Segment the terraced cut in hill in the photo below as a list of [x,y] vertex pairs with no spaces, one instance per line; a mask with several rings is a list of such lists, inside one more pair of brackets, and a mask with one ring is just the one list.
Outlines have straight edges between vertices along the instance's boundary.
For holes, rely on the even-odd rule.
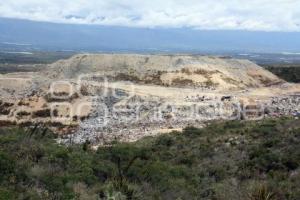
[[131,55],[105,54],[99,55],[95,54],[93,55],[77,55],[68,60],[59,61],[51,65],[46,75],[52,78],[67,79],[77,78],[80,74],[95,73],[102,73],[116,80],[127,81],[133,81],[139,83],[152,84],[166,86],[176,86],[185,87],[189,86],[204,87],[209,87],[212,89],[243,89],[249,87],[261,87],[283,82],[278,77],[249,61],[205,56],[150,55]]
[[299,107],[300,85],[285,82],[272,73],[249,61],[213,56],[179,55],[96,54],[79,54],[65,60],[61,60],[46,66],[31,67],[36,70],[29,72],[17,72],[0,75],[0,90],[1,94],[0,109],[0,125],[14,124],[27,125],[39,123],[47,124],[62,134],[61,142],[70,142],[82,143],[88,140],[96,146],[108,143],[114,140],[127,141],[135,141],[143,137],[176,130],[180,130],[188,125],[202,127],[206,121],[223,119],[228,120],[236,119],[240,120],[255,119],[262,119],[268,117],[277,117],[283,115],[299,115]]

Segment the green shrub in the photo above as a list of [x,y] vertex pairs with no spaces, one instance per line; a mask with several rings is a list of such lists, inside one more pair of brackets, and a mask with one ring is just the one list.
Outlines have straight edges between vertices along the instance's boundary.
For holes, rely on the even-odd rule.
[[[68,146],[60,145],[55,142],[55,135],[44,127],[39,125],[28,128],[0,128],[0,198],[11,199],[95,199],[113,197],[117,199],[226,199],[234,200],[243,199],[282,199],[293,200],[299,197],[300,136],[299,121],[289,118],[274,120],[265,120],[258,122],[213,122],[202,129],[187,127],[181,132],[175,132],[154,138],[149,137],[135,143],[123,144],[115,142],[111,146],[101,147],[96,151],[86,148],[81,145],[72,145]],[[257,188],[249,188],[250,183],[256,183]]]
[[0,200],[15,200],[17,196],[13,191],[3,188],[0,187]]
[[4,181],[6,179],[11,175],[12,175],[15,169],[15,166],[14,161],[9,155],[5,153],[0,151],[0,182]]

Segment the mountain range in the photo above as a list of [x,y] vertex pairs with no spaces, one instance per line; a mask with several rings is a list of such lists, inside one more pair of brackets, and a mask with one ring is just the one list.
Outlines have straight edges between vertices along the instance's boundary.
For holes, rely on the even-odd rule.
[[4,18],[0,18],[0,46],[1,50],[35,51],[81,51],[104,52],[172,52],[205,53],[240,52],[262,52],[275,53],[287,51],[292,52],[300,52],[300,33],[296,32],[272,32],[250,31],[224,30],[200,30],[189,28],[141,28],[114,26],[88,25],[72,24],[63,24]]

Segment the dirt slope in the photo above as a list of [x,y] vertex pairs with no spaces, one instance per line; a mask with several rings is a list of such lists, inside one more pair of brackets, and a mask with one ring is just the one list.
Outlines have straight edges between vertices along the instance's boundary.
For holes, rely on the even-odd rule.
[[102,73],[116,80],[127,81],[134,81],[139,83],[152,84],[167,86],[190,87],[190,86],[211,89],[244,89],[250,87],[262,87],[284,82],[281,79],[259,66],[247,60],[230,59],[208,56],[169,55],[139,55],[117,54],[79,54],[67,60],[62,60],[52,64],[44,74],[52,79],[73,79],[82,74],[98,73]]

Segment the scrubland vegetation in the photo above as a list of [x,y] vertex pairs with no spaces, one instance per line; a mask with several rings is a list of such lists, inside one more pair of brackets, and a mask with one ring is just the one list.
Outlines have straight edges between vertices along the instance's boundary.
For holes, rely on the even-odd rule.
[[294,65],[288,66],[290,65],[284,65],[280,66],[274,65],[276,66],[267,66],[266,69],[267,69],[276,75],[285,80],[289,82],[298,83],[300,83],[300,66],[298,65]]
[[248,200],[278,200],[283,199],[296,200],[300,198],[300,120],[286,118],[274,120],[266,120],[258,122],[215,122],[202,129],[188,127],[182,132],[175,132],[157,137],[146,138],[135,143],[127,144],[115,143],[107,147],[101,147],[96,151],[90,149],[89,141],[82,145],[67,146],[56,144],[55,135],[46,129],[40,129],[36,128],[28,129],[13,127],[0,129],[0,200],[19,199],[143,199],[183,199]]

